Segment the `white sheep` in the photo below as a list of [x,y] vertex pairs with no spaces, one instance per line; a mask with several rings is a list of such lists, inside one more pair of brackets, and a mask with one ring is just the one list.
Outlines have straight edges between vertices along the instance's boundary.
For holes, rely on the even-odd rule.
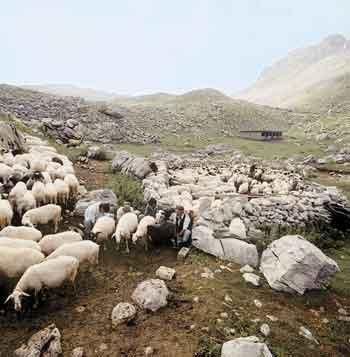
[[44,261],[45,257],[42,253],[36,250],[29,248],[18,248],[4,247],[0,247],[0,276],[8,278],[13,278],[21,276],[29,267],[40,262]]
[[30,240],[37,242],[41,240],[42,236],[42,233],[38,230],[36,228],[23,226],[8,226],[6,227],[0,231],[0,237],[15,238],[15,239]]
[[46,169],[48,164],[45,160],[41,159],[34,159],[30,161],[30,169],[34,172],[44,172]]
[[41,249],[38,243],[34,241],[30,240],[17,239],[15,238],[1,237],[0,240],[0,247],[20,248],[28,248],[36,250],[41,252]]
[[22,307],[22,298],[25,296],[29,296],[29,292],[34,291],[34,295],[36,300],[40,291],[44,288],[57,288],[62,286],[67,281],[71,282],[73,286],[78,272],[79,262],[76,258],[67,256],[63,256],[42,262],[29,267],[18,282],[14,290],[11,295],[9,295],[5,303],[12,299],[14,302],[15,311],[21,311]]
[[141,239],[143,243],[147,252],[148,248],[148,235],[147,231],[148,226],[155,224],[156,222],[155,218],[151,216],[146,216],[144,217],[143,217],[138,225],[136,232],[133,234],[132,239],[133,243],[136,244],[137,240]]
[[44,225],[49,223],[53,223],[54,227],[54,232],[56,233],[58,229],[58,225],[61,219],[62,210],[60,206],[51,204],[47,204],[49,205],[42,206],[38,208],[31,209],[24,214],[22,218],[22,225],[32,227],[36,225]]
[[91,265],[97,265],[99,256],[99,245],[89,240],[77,242],[67,244],[67,243],[59,247],[45,259],[49,260],[56,258],[60,256],[71,256],[76,258],[79,262],[80,266],[84,263]]
[[107,215],[101,216],[103,217],[98,218],[91,232],[94,238],[97,243],[103,243],[109,240],[112,236],[114,231],[115,231],[115,227],[116,223],[113,217]]
[[12,153],[10,152],[6,153],[5,152],[2,156],[2,162],[6,165],[12,167],[14,164],[14,157]]
[[51,185],[52,181],[50,174],[46,171],[44,172],[42,172],[42,174],[44,179],[43,183],[44,181],[44,184],[48,184],[50,183]]
[[0,163],[0,182],[3,182],[1,183],[6,184],[9,180],[9,179],[13,174],[13,169],[7,165],[3,163]]
[[36,201],[36,206],[39,207],[45,204],[45,197],[46,193],[45,184],[40,181],[35,181],[31,190],[34,197]]
[[34,196],[31,191],[27,191],[24,195],[17,198],[16,203],[16,210],[20,217],[26,212],[32,209],[35,209],[36,207],[36,201]]
[[48,204],[57,204],[57,191],[55,185],[52,183],[47,183],[45,186],[45,203]]
[[58,203],[63,205],[64,206],[68,203],[69,197],[69,187],[64,181],[60,179],[57,179],[54,181],[54,185],[56,189],[57,193],[57,199]]
[[79,182],[75,175],[71,174],[67,174],[64,179],[64,182],[68,185],[69,189],[69,198],[72,199],[76,198],[76,197],[78,193],[79,186]]
[[66,231],[60,233],[49,235],[44,236],[39,243],[40,246],[42,251],[45,255],[49,255],[58,248],[64,244],[78,242],[78,241],[82,241],[82,238],[80,234],[76,232],[72,231]]
[[0,199],[0,229],[2,229],[10,225],[13,217],[13,210],[11,206],[9,201],[4,199]]
[[128,212],[123,215],[118,222],[116,230],[113,236],[115,239],[117,244],[118,250],[122,239],[125,241],[126,248],[126,252],[129,253],[130,252],[129,247],[129,240],[131,240],[132,236],[132,235],[137,229],[138,224],[138,220],[137,215],[131,212]]
[[125,214],[129,212],[133,212],[133,208],[128,205],[124,205],[126,206],[122,206],[118,208],[116,215],[117,220],[119,223],[120,218]]
[[13,209],[16,209],[17,199],[22,196],[27,192],[27,188],[24,182],[18,182],[11,190],[9,194],[8,199]]

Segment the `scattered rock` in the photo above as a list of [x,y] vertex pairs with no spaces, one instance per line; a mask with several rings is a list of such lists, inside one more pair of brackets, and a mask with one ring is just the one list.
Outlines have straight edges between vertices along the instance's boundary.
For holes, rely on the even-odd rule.
[[0,152],[10,152],[14,154],[19,154],[23,153],[28,150],[23,135],[17,130],[15,125],[2,122],[0,122]]
[[256,306],[256,307],[261,308],[263,305],[261,301],[257,299],[256,300],[255,298],[254,303]]
[[72,357],[84,357],[85,355],[84,349],[82,347],[79,347],[75,348],[72,352]]
[[214,278],[214,274],[211,269],[210,269],[206,267],[203,269],[204,271],[201,275],[202,278],[212,279]]
[[169,293],[168,289],[166,285],[163,280],[155,279],[150,279],[140,283],[135,290],[132,295],[132,299],[142,308],[154,312],[163,307],[167,306],[167,300]]
[[319,344],[317,340],[314,337],[312,333],[308,329],[303,326],[301,326],[299,330],[299,335],[300,335],[311,341],[316,342],[314,343]]
[[260,277],[258,275],[251,273],[244,273],[243,276],[244,280],[249,283],[250,283],[255,286],[258,287],[260,286]]
[[234,356],[241,357],[272,357],[272,355],[265,343],[261,343],[258,338],[254,336],[249,336],[251,337],[238,338],[224,343],[222,347],[221,357],[236,357]]
[[163,266],[160,266],[156,272],[156,276],[161,279],[165,280],[169,280],[169,281],[173,279],[176,273],[176,270],[174,269]]
[[112,327],[116,327],[121,324],[130,322],[131,321],[135,318],[137,312],[135,307],[132,304],[128,303],[120,303],[114,307],[112,313],[111,317],[112,321]]
[[227,319],[228,317],[228,313],[224,312],[222,312],[221,314],[220,312],[220,317],[224,319]]
[[250,267],[252,266],[247,265],[243,266],[240,270],[240,271],[242,274],[247,273],[252,273],[254,272],[254,268]]
[[277,322],[278,320],[278,318],[272,315],[266,315],[266,316],[269,320],[273,322]]
[[300,236],[285,236],[270,244],[266,250],[262,254],[260,269],[271,287],[276,290],[291,292],[296,292],[302,295],[306,290],[321,289],[327,286],[330,280],[339,269],[338,265],[335,261],[323,254],[321,250]]
[[145,356],[152,356],[154,353],[154,349],[151,347],[149,346],[145,348]]
[[19,357],[38,357],[43,356],[54,357],[62,355],[61,341],[61,337],[60,333],[54,323],[49,326],[33,335],[26,344],[22,345],[19,349],[15,350],[14,356]]
[[268,324],[262,324],[260,328],[260,332],[266,337],[268,337],[269,336],[271,332],[270,328]]
[[184,247],[182,247],[179,251],[177,257],[178,260],[185,260],[188,255],[190,251],[190,248]]

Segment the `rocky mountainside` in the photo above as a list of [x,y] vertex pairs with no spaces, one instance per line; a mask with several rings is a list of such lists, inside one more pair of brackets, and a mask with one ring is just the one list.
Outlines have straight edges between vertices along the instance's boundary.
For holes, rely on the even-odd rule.
[[142,129],[126,118],[116,113],[110,113],[106,114],[100,105],[89,103],[83,99],[75,97],[66,98],[50,95],[13,86],[5,85],[0,85],[0,112],[13,115],[15,116],[28,126],[35,129],[44,131],[55,138],[60,142],[75,145],[83,140],[93,142],[110,143],[114,142],[121,143],[152,143],[158,140],[151,131],[149,132]]
[[286,129],[298,122],[303,122],[307,115],[291,111],[252,104],[241,100],[235,100],[213,89],[196,90],[180,95],[157,94],[139,97],[121,98],[110,102],[98,103],[88,102],[81,98],[73,97],[60,97],[7,85],[0,85],[0,112],[13,114],[29,126],[43,130],[63,143],[78,144],[81,140],[105,143],[154,143],[168,136],[194,137],[199,138],[230,136],[236,135],[239,130],[250,129]]
[[[279,61],[264,71],[254,85],[238,95],[238,97],[255,103],[279,107],[290,108],[305,107],[305,103],[311,101],[316,104],[316,109],[323,100],[328,100],[327,95],[331,88],[338,90],[343,91],[342,80],[350,74],[350,41],[340,35],[333,35],[328,37],[318,44],[306,48],[295,50]],[[349,100],[349,93],[346,99]],[[311,109],[315,109],[313,105]]]
[[23,85],[22,88],[41,92],[54,95],[66,97],[80,97],[86,100],[91,101],[105,101],[112,100],[118,96],[116,94],[103,91],[96,90],[91,88],[84,88],[67,84],[46,84],[42,85]]
[[214,89],[202,89],[193,91],[180,95],[172,95],[163,93],[152,95],[115,100],[109,105],[139,127],[148,130],[152,126],[152,131],[161,137],[169,134],[186,136],[193,135],[197,137],[206,136],[236,135],[239,130],[280,128],[284,129],[288,128],[295,122],[303,121],[306,116],[292,111],[267,107],[233,99]]

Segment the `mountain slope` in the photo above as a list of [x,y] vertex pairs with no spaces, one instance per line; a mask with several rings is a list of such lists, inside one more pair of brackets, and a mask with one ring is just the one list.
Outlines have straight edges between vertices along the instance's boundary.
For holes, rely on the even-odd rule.
[[91,101],[106,101],[111,100],[117,97],[117,94],[97,90],[89,88],[84,88],[66,84],[45,84],[43,85],[26,85],[22,86],[23,88],[49,94],[66,97],[80,97],[86,100]]
[[323,85],[327,81],[331,81],[336,78],[350,73],[350,42],[344,37],[340,35],[329,36],[319,44],[291,52],[287,57],[279,61],[264,71],[260,77],[254,85],[238,95],[238,97],[255,103],[287,108],[293,108],[298,107],[301,102],[305,101],[304,95],[312,90],[316,90],[319,84]]

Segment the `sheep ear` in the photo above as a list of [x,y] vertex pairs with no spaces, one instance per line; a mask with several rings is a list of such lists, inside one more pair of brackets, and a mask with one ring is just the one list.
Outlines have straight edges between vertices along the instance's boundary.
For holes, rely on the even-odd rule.
[[30,296],[30,294],[23,292],[21,292],[21,295],[28,297]]
[[8,303],[10,300],[14,298],[13,295],[14,294],[10,294],[5,301],[4,304]]

